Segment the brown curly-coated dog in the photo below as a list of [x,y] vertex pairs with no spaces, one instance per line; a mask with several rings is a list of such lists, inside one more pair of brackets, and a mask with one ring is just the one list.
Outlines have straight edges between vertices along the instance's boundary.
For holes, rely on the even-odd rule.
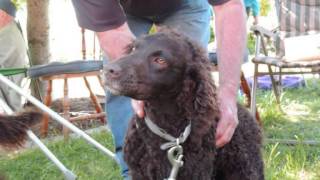
[[[184,165],[179,170],[177,180],[207,180],[211,179],[224,180],[264,180],[263,163],[261,152],[261,130],[249,112],[242,106],[238,105],[238,112],[239,124],[230,143],[218,150],[215,146],[215,130],[219,115],[216,91],[210,72],[211,66],[204,51],[187,38],[168,30],[138,39],[129,46],[127,55],[105,66],[106,85],[112,93],[131,97],[145,102],[145,112],[152,122],[174,137],[178,137],[191,121],[191,132],[187,140],[182,144]],[[134,116],[129,127],[126,138],[124,150],[124,158],[128,165],[133,180],[162,180],[169,177],[172,166],[169,161],[165,150],[160,149],[161,145],[167,141],[150,131],[144,120]]]

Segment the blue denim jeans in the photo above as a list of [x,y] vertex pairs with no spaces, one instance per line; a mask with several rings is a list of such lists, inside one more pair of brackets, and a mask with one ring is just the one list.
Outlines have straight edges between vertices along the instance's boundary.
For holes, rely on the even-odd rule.
[[[175,12],[167,15],[148,17],[138,17],[127,14],[127,22],[132,32],[138,37],[148,33],[153,24],[160,27],[164,26],[175,29],[179,32],[183,33],[192,39],[196,41],[206,49],[210,36],[210,30],[209,21],[210,23],[211,10],[207,0],[183,0],[182,6]],[[108,124],[112,132],[116,149],[116,154],[121,170],[123,178],[128,178],[128,168],[123,159],[122,148],[126,131],[128,126],[128,123],[133,114],[133,111],[131,105],[131,99],[123,96],[113,96],[111,93],[107,92],[106,111],[108,120]]]

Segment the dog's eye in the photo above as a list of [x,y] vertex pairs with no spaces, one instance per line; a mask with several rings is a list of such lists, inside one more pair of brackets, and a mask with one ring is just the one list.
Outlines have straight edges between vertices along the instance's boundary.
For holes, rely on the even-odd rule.
[[135,46],[131,46],[128,50],[128,51],[126,52],[131,53],[136,50],[136,47]]
[[132,44],[130,44],[126,47],[125,52],[127,54],[128,54],[134,51],[135,51],[136,47]]
[[161,57],[158,57],[154,59],[154,63],[155,62],[162,65],[167,64],[166,60],[165,59]]

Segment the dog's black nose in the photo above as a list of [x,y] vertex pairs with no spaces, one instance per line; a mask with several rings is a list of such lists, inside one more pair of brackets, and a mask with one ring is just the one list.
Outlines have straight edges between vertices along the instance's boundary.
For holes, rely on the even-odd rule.
[[108,76],[110,78],[117,78],[121,75],[122,69],[118,64],[112,63],[104,66],[104,70],[107,77]]

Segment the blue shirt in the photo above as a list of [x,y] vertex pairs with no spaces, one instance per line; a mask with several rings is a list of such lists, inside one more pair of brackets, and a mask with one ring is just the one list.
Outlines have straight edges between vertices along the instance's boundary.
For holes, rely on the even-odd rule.
[[260,5],[258,1],[259,0],[244,0],[245,7],[248,8],[252,9],[253,15],[254,16],[258,16],[259,14],[260,9]]

